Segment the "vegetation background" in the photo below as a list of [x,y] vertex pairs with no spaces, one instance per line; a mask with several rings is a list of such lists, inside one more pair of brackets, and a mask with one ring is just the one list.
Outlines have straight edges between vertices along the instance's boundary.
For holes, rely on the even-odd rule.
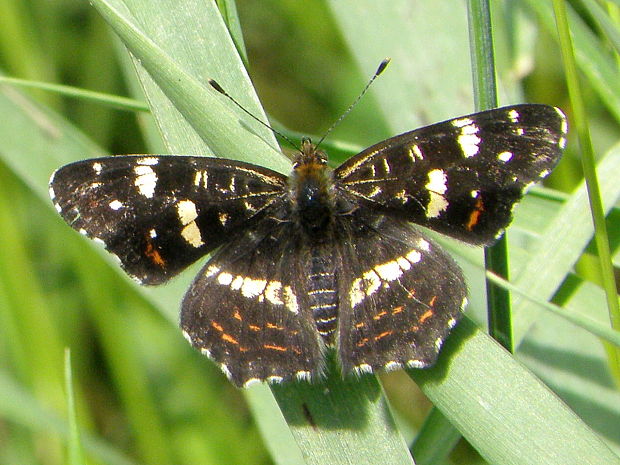
[[[108,257],[61,222],[47,196],[46,180],[54,169],[66,162],[107,154],[168,152],[151,115],[122,102],[113,107],[101,97],[93,99],[0,83],[0,464],[217,464],[320,463],[323,448],[337,455],[333,463],[349,463],[358,448],[388,463],[407,463],[406,444],[416,450],[417,463],[534,463],[549,454],[547,463],[619,463],[609,450],[620,451],[620,398],[613,359],[593,333],[521,299],[515,303],[519,349],[515,360],[490,346],[480,333],[459,331],[439,366],[450,380],[471,369],[471,378],[438,399],[433,375],[413,375],[422,390],[402,371],[380,376],[386,394],[372,385],[367,417],[373,426],[349,437],[335,426],[333,435],[291,419],[283,391],[274,395],[284,414],[280,416],[270,390],[261,386],[249,394],[235,389],[213,364],[189,348],[175,324],[181,294],[193,277],[191,270],[162,290],[142,290],[126,278]],[[335,131],[326,145],[336,162],[377,141],[415,127],[474,111],[465,2],[378,2],[266,0],[238,0],[238,24],[232,2],[220,2],[235,38],[243,37],[249,73],[271,122],[289,134],[321,135],[357,95],[382,58],[392,56],[393,62],[371,91]],[[118,0],[88,2],[81,0],[4,0],[0,20],[0,65],[3,75],[132,97],[145,102],[127,52],[101,15],[102,5],[124,3]],[[547,182],[524,201],[509,234],[515,281],[539,300],[551,299],[576,315],[609,325],[594,248],[575,134],[571,135],[565,159]],[[612,251],[616,251],[620,234],[617,179],[620,96],[617,55],[618,6],[608,1],[601,21],[593,1],[570,3],[571,20],[592,137],[601,166],[601,190],[606,201]],[[572,115],[550,2],[533,0],[521,2],[496,2],[492,11],[501,105],[525,101],[557,105]],[[480,251],[441,240],[465,267],[473,297],[468,314],[484,329],[484,274]],[[544,399],[547,410],[522,411],[525,403],[534,405],[538,384],[520,371],[522,362],[580,417],[564,420],[561,401]],[[155,1],[125,2],[143,5],[153,15],[183,11],[200,15],[211,2]],[[493,392],[514,393],[520,402],[512,406],[477,403],[480,409],[458,415],[469,395]],[[227,90],[251,108],[254,103],[242,80],[228,75],[225,63],[213,72],[222,72]],[[206,37],[179,46],[207,54],[226,46],[211,41],[211,30],[198,30],[194,37]],[[520,376],[518,385],[491,368],[482,379],[474,373],[490,359]],[[591,449],[565,447],[556,462],[553,431],[565,433],[567,444],[589,444]],[[74,407],[71,411],[65,367],[65,348],[70,348]],[[534,416],[548,431],[546,438],[528,436]],[[435,409],[425,424],[431,405],[428,396],[468,439],[464,440]],[[370,441],[372,427],[387,433],[390,444]],[[496,429],[509,419],[527,426],[509,432]],[[386,397],[392,408],[382,418],[373,417]],[[479,428],[485,408],[499,421]],[[287,162],[258,157],[253,161],[283,168]],[[185,38],[178,26],[165,31],[171,40]],[[367,387],[346,386],[351,396],[368,393]],[[243,159],[245,140],[229,148]],[[469,347],[481,348],[481,353],[458,359]],[[193,76],[204,82],[211,70]],[[346,435],[345,448],[335,436]],[[515,450],[499,445],[512,442]]]

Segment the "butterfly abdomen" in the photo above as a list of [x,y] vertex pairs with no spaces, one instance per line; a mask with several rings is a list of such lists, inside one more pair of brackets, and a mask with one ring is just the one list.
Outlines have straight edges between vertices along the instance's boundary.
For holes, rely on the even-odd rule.
[[309,308],[312,312],[312,316],[316,326],[317,330],[327,345],[332,345],[334,341],[334,337],[338,322],[338,307],[339,305],[337,287],[337,277],[335,272],[334,259],[333,255],[325,252],[322,247],[318,246],[311,249],[310,264],[310,272],[308,276],[308,294]]

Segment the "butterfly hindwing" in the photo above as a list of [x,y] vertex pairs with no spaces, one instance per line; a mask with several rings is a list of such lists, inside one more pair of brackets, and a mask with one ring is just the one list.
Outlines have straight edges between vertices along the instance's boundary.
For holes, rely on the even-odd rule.
[[170,278],[199,258],[223,243],[233,233],[260,218],[262,211],[276,198],[281,196],[286,185],[286,177],[270,170],[240,162],[202,157],[150,156],[118,156],[81,161],[64,166],[54,173],[50,182],[50,193],[58,211],[68,224],[88,237],[103,242],[108,251],[116,255],[127,272],[144,284],[158,284]]
[[467,242],[477,244],[489,244],[511,222],[513,205],[521,198],[527,186],[545,177],[556,164],[566,143],[567,124],[565,117],[559,109],[545,105],[525,104],[491,110],[431,125],[388,139],[365,150],[345,162],[335,170],[335,177],[341,189],[353,195],[370,208],[376,208]]
[[344,372],[370,372],[380,369],[394,369],[407,366],[420,368],[432,365],[435,361],[442,343],[461,316],[466,300],[467,291],[462,272],[453,260],[437,246],[404,221],[380,215],[365,220],[363,224],[373,224],[372,228],[356,228],[348,234],[348,240],[339,242],[342,264],[339,285],[339,315],[338,352]]
[[323,346],[310,312],[305,278],[307,262],[307,249],[301,249],[291,224],[267,218],[261,224],[258,230],[251,228],[240,237],[225,245],[216,252],[197,277],[184,298],[181,313],[181,327],[193,346],[218,363],[226,375],[238,386],[246,386],[259,381],[279,382],[292,379],[311,379],[319,374],[323,361]]

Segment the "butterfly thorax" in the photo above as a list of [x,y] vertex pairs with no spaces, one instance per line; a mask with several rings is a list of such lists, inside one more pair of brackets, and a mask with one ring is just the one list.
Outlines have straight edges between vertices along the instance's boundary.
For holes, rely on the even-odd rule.
[[335,207],[332,172],[327,165],[327,160],[324,153],[316,149],[309,139],[303,139],[302,148],[294,164],[294,169],[289,181],[290,196],[294,218],[300,228],[309,239],[319,241],[327,235],[333,222]]

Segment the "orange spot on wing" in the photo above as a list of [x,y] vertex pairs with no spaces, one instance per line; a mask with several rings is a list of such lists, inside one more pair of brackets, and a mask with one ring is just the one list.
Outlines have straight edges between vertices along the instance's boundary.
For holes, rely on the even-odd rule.
[[218,331],[223,332],[223,327],[216,322],[215,321],[211,321],[211,326],[214,328]]
[[146,246],[146,250],[144,252],[146,256],[150,259],[152,263],[164,269],[166,262],[161,255],[157,249],[153,246],[152,242],[148,241]]
[[365,323],[364,322],[360,322],[354,325],[357,329],[361,328],[365,326]]
[[272,323],[266,323],[266,327],[271,329],[275,329],[282,330],[285,328]]
[[237,308],[235,308],[235,311],[233,315],[234,318],[240,321],[242,321],[242,318]]
[[378,320],[382,317],[386,315],[388,313],[384,310],[374,316],[373,317],[374,320]]
[[433,296],[429,302],[429,306],[433,307],[437,299],[437,295]]
[[258,326],[249,324],[251,325],[247,326],[252,330],[255,331],[259,331],[262,329]]
[[358,341],[357,346],[360,347],[364,346],[369,340],[368,338],[364,338],[359,342]]
[[385,331],[374,337],[374,340],[377,341],[387,336],[392,334],[394,332],[390,330],[391,331]]
[[266,349],[269,349],[284,352],[288,350],[286,347],[285,347],[274,345],[269,344],[265,344],[262,346]]
[[238,345],[238,341],[228,334],[224,333],[222,335],[222,339],[227,342],[229,342],[233,344]]
[[474,209],[469,216],[468,221],[465,227],[468,231],[472,231],[473,229],[478,223],[484,209],[484,205],[481,199],[477,199],[475,204]]
[[434,313],[433,311],[429,309],[421,316],[419,321],[422,324],[428,319],[432,316],[434,315]]
[[404,308],[403,306],[399,306],[397,307],[396,307],[392,310],[392,314],[397,314],[403,312]]

